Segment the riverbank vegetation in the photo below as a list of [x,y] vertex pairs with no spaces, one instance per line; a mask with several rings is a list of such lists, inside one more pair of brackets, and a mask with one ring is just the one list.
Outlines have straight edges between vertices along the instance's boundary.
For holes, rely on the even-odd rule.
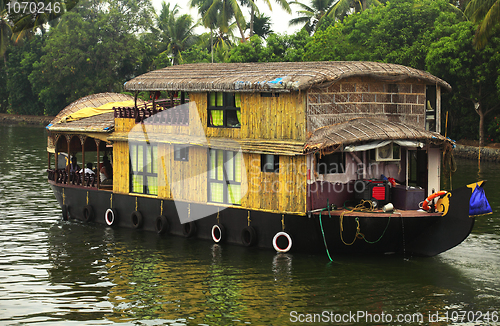
[[[189,5],[198,11],[197,17],[181,14],[179,5],[164,3],[159,12],[155,12],[150,0],[63,0],[60,13],[23,15],[14,13],[4,0],[0,0],[0,113],[39,115],[54,115],[74,100],[93,93],[112,91],[122,93],[124,81],[143,73],[170,65],[200,62],[256,62],[279,61],[358,60],[396,63],[428,71],[452,84],[453,92],[443,94],[442,111],[443,130],[453,139],[479,139],[480,143],[500,142],[500,1],[480,0],[450,2],[445,0],[406,0],[382,1],[318,0],[261,2],[253,0],[190,0]],[[302,27],[297,33],[283,35],[272,32],[271,19],[258,11],[263,5],[282,8],[295,14],[290,24]]]

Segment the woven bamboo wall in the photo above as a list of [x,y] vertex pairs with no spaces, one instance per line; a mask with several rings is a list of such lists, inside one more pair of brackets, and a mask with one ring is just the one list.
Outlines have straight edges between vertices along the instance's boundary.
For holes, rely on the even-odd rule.
[[[242,94],[241,120],[242,128],[211,128],[207,126],[207,93],[190,93],[190,126],[148,125],[148,133],[198,136],[248,139],[285,140],[306,141],[306,92],[288,94],[281,93],[279,97],[261,97],[259,93]],[[245,171],[243,171],[242,189],[249,189],[242,199],[242,208],[259,209],[278,212],[305,213],[306,191],[306,156],[280,156],[280,164],[285,167],[278,173],[260,173],[260,154],[244,153]],[[159,144],[158,153],[159,198],[184,200],[201,203],[207,203],[207,148],[195,146],[190,147],[188,162],[174,161],[172,144]],[[116,192],[129,193],[129,161],[128,143],[116,141],[114,152],[114,167],[123,166],[115,175]],[[129,132],[135,124],[134,119],[126,119],[116,118],[115,123],[115,132]],[[173,180],[179,180],[179,184],[170,187],[168,176]],[[192,128],[197,124],[200,128]]]
[[292,92],[294,93],[281,93],[279,97],[261,97],[259,93],[241,93],[241,128],[213,128],[207,126],[207,93],[189,93],[190,101],[196,103],[203,127],[207,137],[216,137],[250,139],[272,139],[281,140],[285,139],[302,140],[306,140],[306,98],[305,93]]
[[135,119],[131,118],[115,118],[115,131],[118,132],[127,132],[131,130],[135,125]]
[[308,131],[313,131],[323,126],[337,124],[354,118],[365,117],[373,117],[382,118],[394,122],[402,122],[425,130],[425,117],[426,89],[425,84],[416,80],[412,80],[401,82],[385,82],[367,77],[345,79],[327,88],[321,88],[311,89],[308,93]]
[[261,162],[259,154],[248,154],[244,156],[245,167],[247,172],[242,181],[243,187],[247,189],[247,193],[242,199],[242,207],[247,208],[261,209],[278,212],[299,213],[305,213],[306,197],[306,183],[307,177],[306,156],[280,156],[280,173],[267,173],[261,172]]
[[207,202],[207,181],[206,177],[207,169],[207,149],[202,147],[194,146],[189,148],[189,161],[174,161],[174,146],[167,144],[160,144],[158,150],[159,157],[158,162],[159,192],[158,196],[162,198],[167,198],[190,201],[191,202]]
[[[241,207],[244,208],[289,213],[305,213],[306,197],[306,177],[307,169],[305,156],[280,156],[280,173],[264,173],[260,171],[261,163],[259,154],[244,154],[244,164],[242,176],[242,189],[247,190],[241,202]],[[158,151],[158,182],[159,188],[158,198],[182,200],[200,203],[207,203],[207,150],[202,147],[191,146],[189,153],[189,161],[185,162],[174,160],[172,145],[160,144]],[[129,193],[129,155],[128,142],[115,142],[114,147],[113,163],[114,169],[114,193]],[[170,180],[177,183],[171,188]]]
[[129,167],[130,169],[129,147],[127,142],[115,142],[113,145],[113,191],[116,193],[120,193],[125,194],[129,193],[130,185],[129,176],[130,172]]
[[[149,133],[158,135],[162,134],[204,136],[208,138],[217,137],[235,139],[293,140],[306,141],[306,92],[281,93],[278,97],[261,97],[260,93],[241,93],[241,128],[220,128],[208,127],[207,92],[199,93],[190,93],[189,126],[157,124],[148,124],[147,129]],[[115,132],[129,132],[135,124],[133,118],[115,118]]]

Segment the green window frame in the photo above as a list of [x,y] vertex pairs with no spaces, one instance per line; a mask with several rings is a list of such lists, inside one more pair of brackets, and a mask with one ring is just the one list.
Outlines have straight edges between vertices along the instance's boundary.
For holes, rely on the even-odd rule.
[[241,185],[242,173],[241,173],[243,158],[241,152],[229,151],[214,149],[209,149],[208,154],[208,201],[211,202],[237,205],[241,205]]
[[225,128],[241,128],[241,93],[236,93],[212,92],[208,94],[208,127]]
[[158,147],[156,144],[136,143],[131,143],[129,149],[130,147],[130,192],[152,195],[158,195],[158,166],[157,162],[158,156]]

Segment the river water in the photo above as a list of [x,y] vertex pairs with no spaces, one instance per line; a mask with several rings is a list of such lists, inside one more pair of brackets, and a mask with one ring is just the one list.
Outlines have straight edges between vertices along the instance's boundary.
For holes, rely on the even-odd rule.
[[[0,126],[0,294],[0,325],[106,325],[118,323],[125,325],[255,325],[320,324],[447,325],[500,325],[500,207],[500,165],[482,162],[479,169],[477,161],[458,161],[458,170],[453,177],[454,187],[482,179],[488,180],[485,189],[495,214],[477,218],[473,233],[458,247],[432,258],[394,256],[358,257],[333,256],[333,263],[324,255],[277,254],[273,252],[227,245],[216,245],[211,242],[177,237],[159,237],[153,233],[99,227],[74,221],[62,222],[60,210],[46,181],[46,129],[20,126]],[[417,322],[421,315],[424,322]]]

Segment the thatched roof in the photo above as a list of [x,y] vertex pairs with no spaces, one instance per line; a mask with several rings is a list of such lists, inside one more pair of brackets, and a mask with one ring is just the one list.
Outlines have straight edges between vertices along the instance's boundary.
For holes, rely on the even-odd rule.
[[451,86],[446,82],[426,72],[401,65],[373,62],[335,62],[284,62],[262,63],[206,63],[177,65],[146,73],[128,81],[125,85],[125,89],[131,91],[224,91],[253,92],[267,91],[280,92],[288,92],[292,90],[303,90],[315,86],[320,86],[351,77],[370,77],[393,82],[412,78],[420,80],[428,84],[435,84],[439,85],[447,90],[451,90]]
[[390,121],[374,118],[357,118],[341,123],[320,128],[314,131],[304,146],[304,152],[308,153],[322,150],[333,151],[343,146],[370,141],[385,140],[415,140],[440,145],[447,143],[451,145],[451,141],[438,133],[424,130],[399,122],[388,122]]
[[108,133],[114,130],[114,113],[106,113],[96,116],[94,116],[75,121],[58,123],[52,125],[48,124],[47,129],[51,131],[64,132],[78,133],[93,132],[103,132]]
[[[115,102],[120,102],[134,100],[134,97],[129,95],[114,93],[98,93],[81,98],[73,102],[63,109],[59,113],[51,122],[47,127],[50,131],[71,132],[104,132],[108,133],[114,130],[114,115],[112,112],[88,117],[76,121],[66,122],[63,118],[69,116],[74,113],[85,108],[94,107],[100,107],[108,103]],[[143,103],[143,100],[138,100],[138,103]]]

